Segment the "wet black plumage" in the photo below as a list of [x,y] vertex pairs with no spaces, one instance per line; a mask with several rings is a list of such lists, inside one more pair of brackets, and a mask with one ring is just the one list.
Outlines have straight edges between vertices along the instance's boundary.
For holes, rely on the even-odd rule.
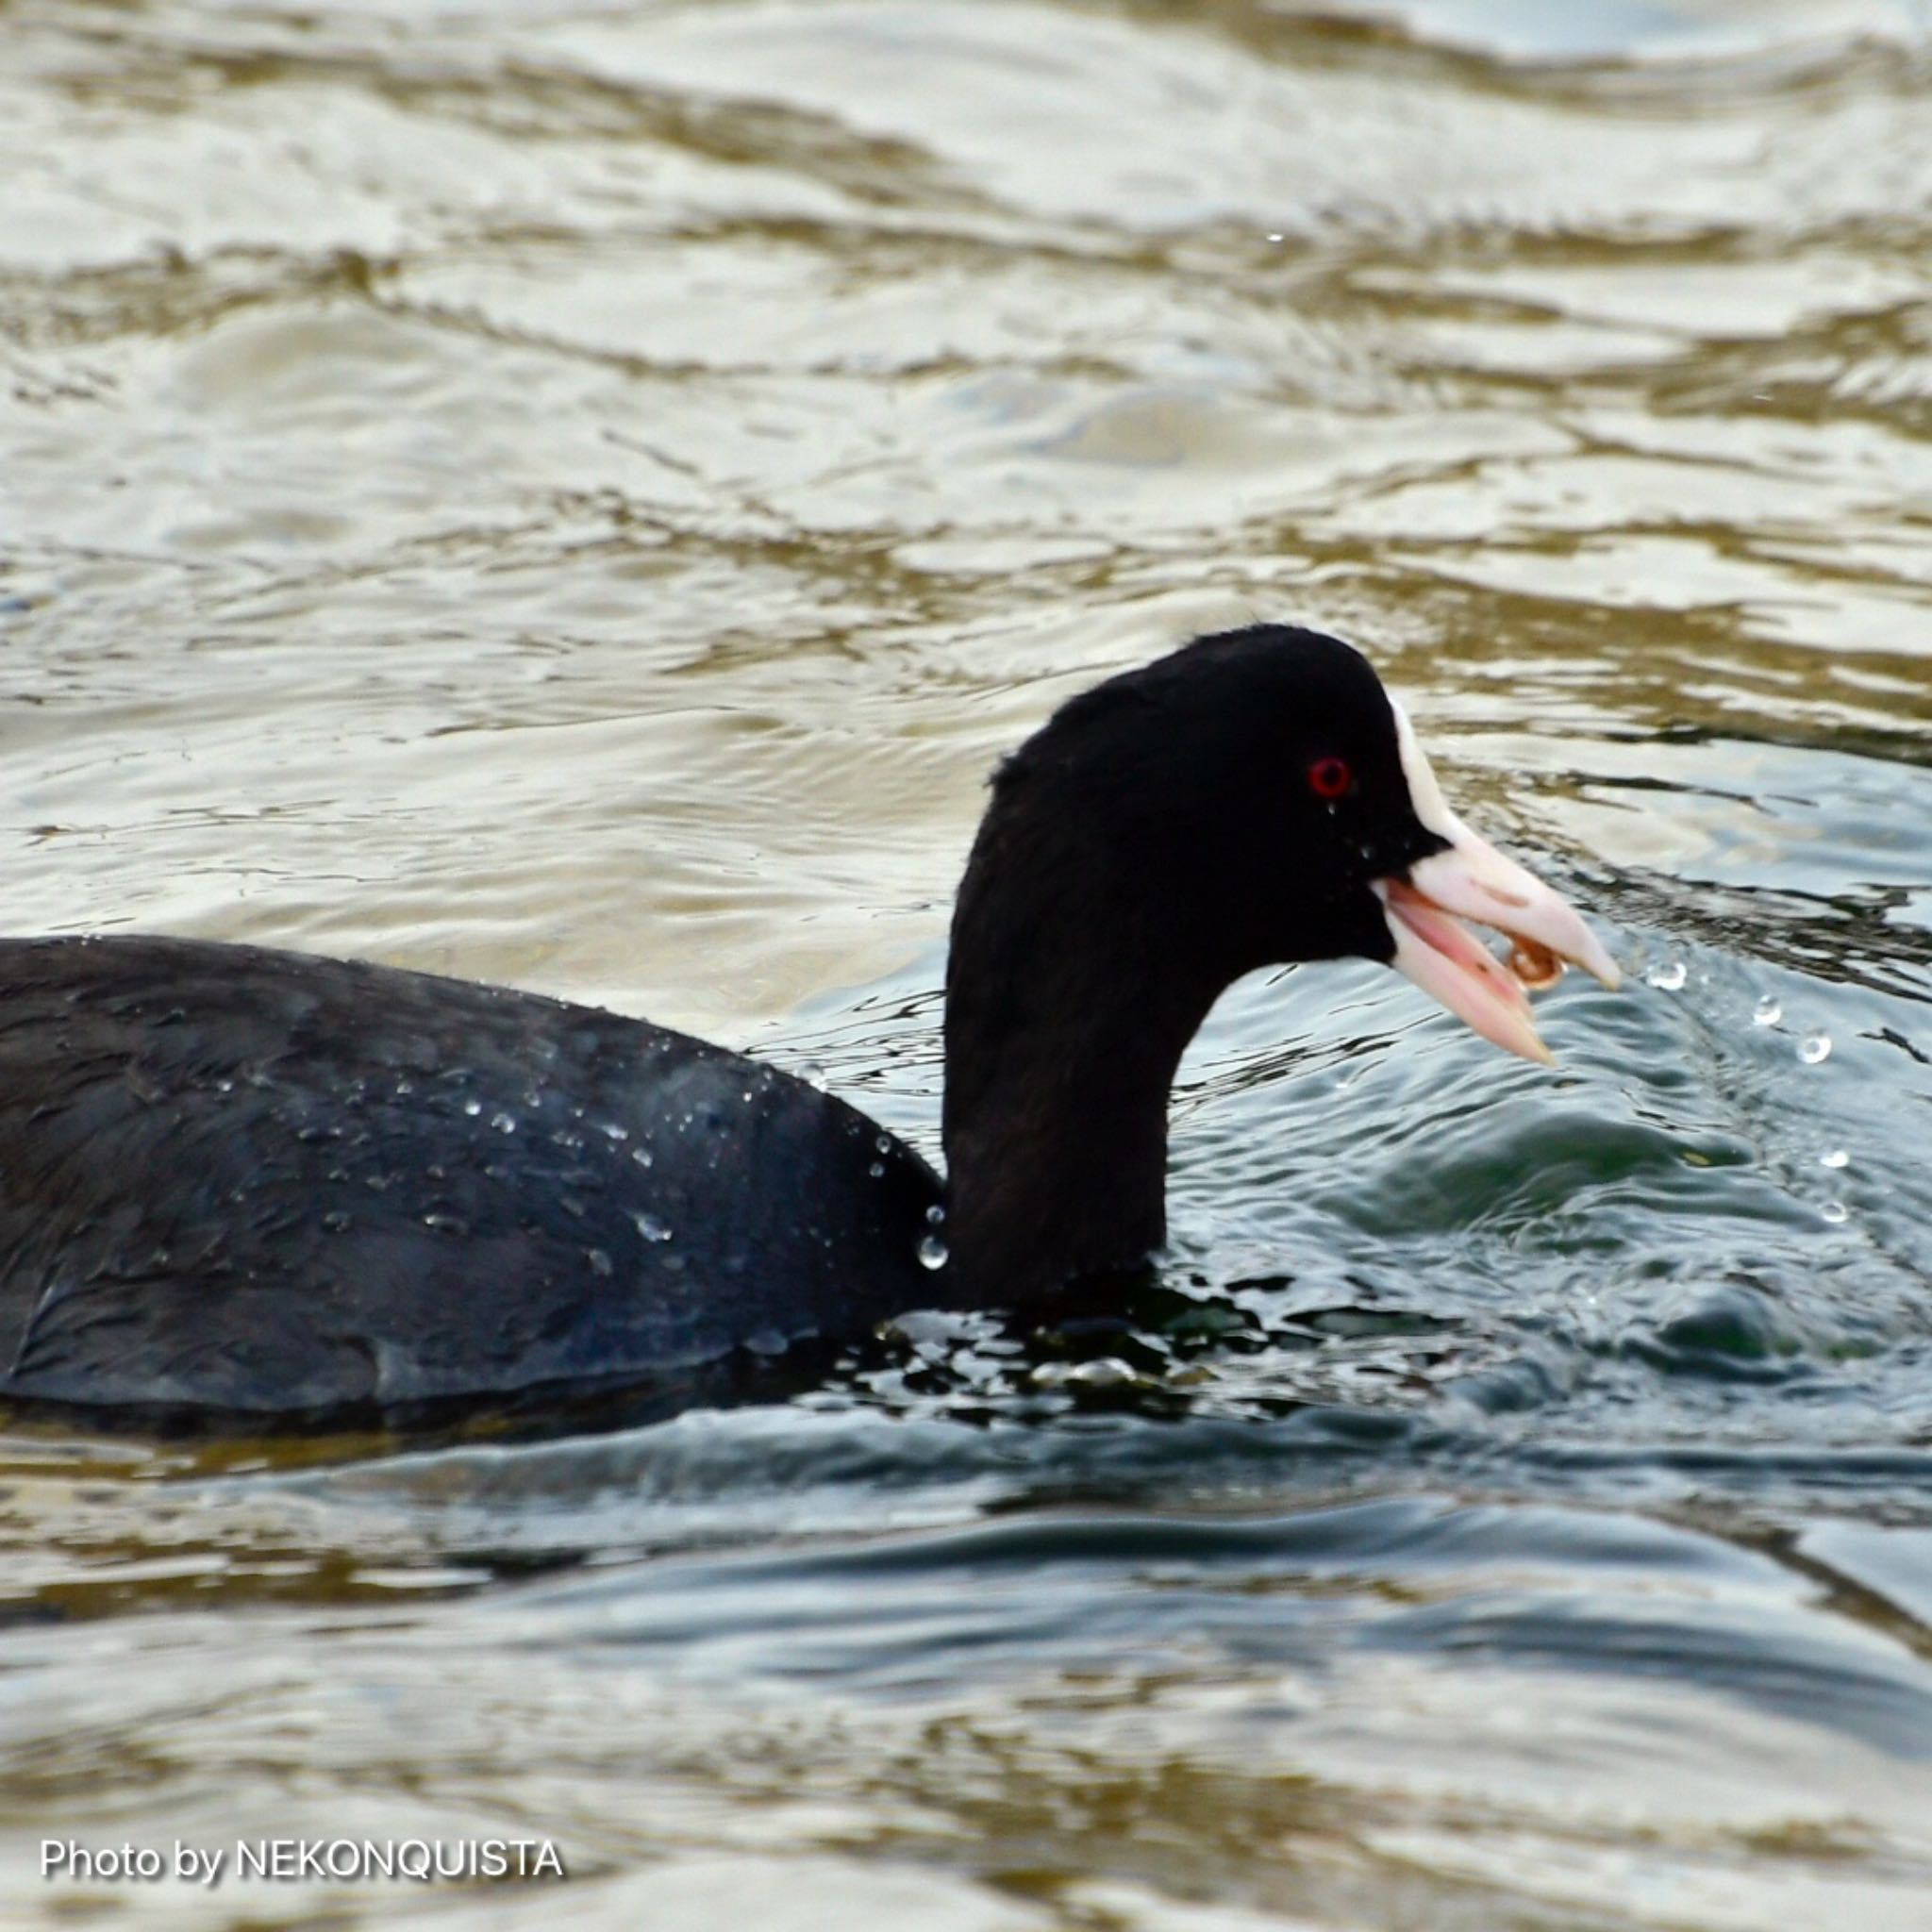
[[[0,941],[0,1396],[108,1407],[315,1417],[646,1380],[808,1337],[850,1337],[915,1306],[1025,1303],[1069,1277],[1134,1263],[1162,1240],[1167,1093],[1180,1052],[1228,981],[1254,966],[1351,953],[1388,958],[1390,932],[1366,881],[1441,846],[1409,809],[1385,694],[1356,651],[1312,633],[1260,626],[1198,642],[1074,699],[1001,770],[960,891],[948,972],[945,1267],[921,1261],[943,1191],[926,1163],[855,1109],[776,1069],[651,1024],[544,998],[386,968],[211,942],[128,937]],[[1346,808],[1315,801],[1294,776],[1310,756],[1347,757],[1359,780]]]
[[925,1163],[842,1102],[775,1070],[680,1034],[554,1000],[381,967],[238,946],[144,938],[0,941],[0,1337],[6,1394],[93,1405],[302,1412],[399,1407],[687,1370],[744,1345],[771,1352],[808,1334],[851,1333],[921,1299],[917,1249],[940,1187]]

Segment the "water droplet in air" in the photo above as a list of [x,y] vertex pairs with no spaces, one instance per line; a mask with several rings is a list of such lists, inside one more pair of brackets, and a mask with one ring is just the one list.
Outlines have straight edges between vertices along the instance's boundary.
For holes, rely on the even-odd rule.
[[1822,1218],[1828,1224],[1834,1225],[1843,1224],[1848,1220],[1848,1210],[1841,1202],[1832,1201],[1824,1204],[1821,1209]]
[[631,1158],[634,1162],[642,1168],[650,1168],[653,1164],[653,1155],[647,1147],[638,1146],[632,1150]]
[[482,1110],[482,1103],[472,1097],[463,1103],[463,1112],[468,1116],[474,1118],[479,1116]]
[[644,1212],[633,1215],[634,1224],[642,1239],[650,1242],[664,1242],[673,1240],[673,1230],[655,1214]]
[[490,1124],[493,1129],[507,1135],[515,1132],[517,1125],[516,1118],[506,1110],[500,1110],[491,1117]]
[[928,1208],[925,1213],[925,1219],[928,1224],[936,1227],[943,1224],[945,1217],[945,1208],[942,1205],[935,1204]]
[[882,1156],[891,1154],[892,1146],[891,1136],[881,1133],[876,1138],[874,1143],[875,1151]]
[[1850,1158],[1845,1149],[1832,1149],[1819,1155],[1819,1164],[1827,1169],[1838,1170],[1845,1168]]
[[928,1235],[919,1243],[917,1254],[921,1265],[929,1271],[935,1271],[944,1266],[948,1258],[948,1251],[945,1242],[935,1235]]
[[587,1259],[592,1272],[599,1276],[609,1277],[613,1272],[613,1265],[609,1255],[604,1249],[592,1247],[586,1251]]
[[1824,1062],[1832,1052],[1832,1042],[1829,1036],[1821,1032],[1807,1036],[1803,1040],[1798,1049],[1798,1057],[1804,1064],[1814,1065]]
[[1761,1027],[1774,1026],[1782,1017],[1781,1002],[1774,995],[1766,993],[1757,1001],[1753,1013],[1753,1024]]
[[350,1224],[350,1217],[346,1212],[340,1210],[330,1210],[323,1215],[323,1225],[328,1232],[343,1232]]
[[870,1164],[868,1172],[870,1176],[874,1179],[882,1178],[886,1172],[884,1163],[880,1161],[874,1161]]
[[1688,969],[1682,961],[1673,960],[1649,970],[1646,975],[1647,984],[1656,989],[1670,991],[1680,991],[1687,984]]
[[599,1130],[608,1139],[614,1141],[623,1141],[629,1138],[628,1130],[622,1125],[614,1123],[602,1124]]

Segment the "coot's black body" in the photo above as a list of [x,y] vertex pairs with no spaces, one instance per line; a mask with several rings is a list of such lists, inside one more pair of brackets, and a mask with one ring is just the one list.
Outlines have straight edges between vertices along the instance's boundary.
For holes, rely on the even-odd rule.
[[711,1363],[767,1357],[809,1336],[841,1341],[911,1307],[1038,1305],[1070,1281],[1137,1268],[1163,1240],[1167,1095],[1181,1052],[1224,986],[1255,967],[1352,955],[1391,962],[1497,1043],[1543,1058],[1520,986],[1455,920],[1461,913],[1514,933],[1553,974],[1570,958],[1614,984],[1615,968],[1573,911],[1450,813],[1404,717],[1357,652],[1318,633],[1263,625],[1197,642],[1072,700],[1001,770],[958,898],[947,977],[944,1267],[930,1270],[942,1187],[924,1162],[850,1107],[769,1067],[651,1024],[533,996],[399,971],[217,943],[125,937],[0,941],[0,1399],[279,1423],[683,1381]]
[[0,1395],[95,1407],[308,1416],[404,1411],[689,1374],[743,1348],[771,1355],[806,1337],[848,1335],[936,1296],[918,1257],[941,1187],[927,1165],[843,1102],[775,1069],[660,1027],[550,999],[371,965],[209,942],[120,938],[0,941]]

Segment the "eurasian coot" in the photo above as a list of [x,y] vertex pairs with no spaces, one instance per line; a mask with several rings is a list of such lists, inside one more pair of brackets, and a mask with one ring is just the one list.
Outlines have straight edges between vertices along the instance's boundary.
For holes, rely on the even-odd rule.
[[[918,1156],[842,1102],[767,1065],[648,1024],[528,994],[385,968],[222,943],[133,937],[0,941],[0,1396],[124,1411],[283,1422],[475,1404],[675,1378],[733,1357],[777,1354],[805,1337],[849,1338],[914,1307],[1025,1307],[1073,1280],[1137,1265],[1163,1241],[1167,1095],[1181,1053],[1223,989],[1254,967],[1353,955],[1391,962],[1496,1043],[1541,1058],[1524,991],[1575,961],[1613,986],[1617,969],[1570,908],[1452,815],[1403,715],[1354,648],[1308,630],[1261,625],[1200,641],[1072,699],[1001,769],[958,897],[947,974],[943,1184]],[[1516,939],[1507,969],[1458,923],[1459,914]]]

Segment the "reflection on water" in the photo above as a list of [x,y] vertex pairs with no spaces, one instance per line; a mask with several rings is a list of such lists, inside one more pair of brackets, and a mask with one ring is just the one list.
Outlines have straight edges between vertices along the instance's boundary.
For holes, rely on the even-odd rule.
[[1503,1062],[1384,973],[1346,965],[1253,980],[1226,999],[1182,1070],[1168,1289],[1066,1336],[915,1319],[794,1402],[548,1441],[97,1444],[22,1426],[1,1441],[0,1897],[24,1913],[117,1907],[160,1924],[533,1921],[555,1902],[522,1890],[43,1888],[37,1845],[297,1835],[554,1836],[571,1862],[573,1912],[601,1924],[1116,1927],[1924,1925],[1932,1907],[1932,22],[1913,0],[1173,7],[773,0],[335,8],[29,2],[7,11],[0,247],[0,741],[12,928],[157,927],[358,953],[603,1000],[806,1064],[931,1148],[944,913],[988,766],[1071,689],[1206,626],[1292,615],[1359,637],[1411,702],[1457,795],[1590,907],[1630,972],[1622,996],[1569,982],[1546,1002],[1557,1074]]

